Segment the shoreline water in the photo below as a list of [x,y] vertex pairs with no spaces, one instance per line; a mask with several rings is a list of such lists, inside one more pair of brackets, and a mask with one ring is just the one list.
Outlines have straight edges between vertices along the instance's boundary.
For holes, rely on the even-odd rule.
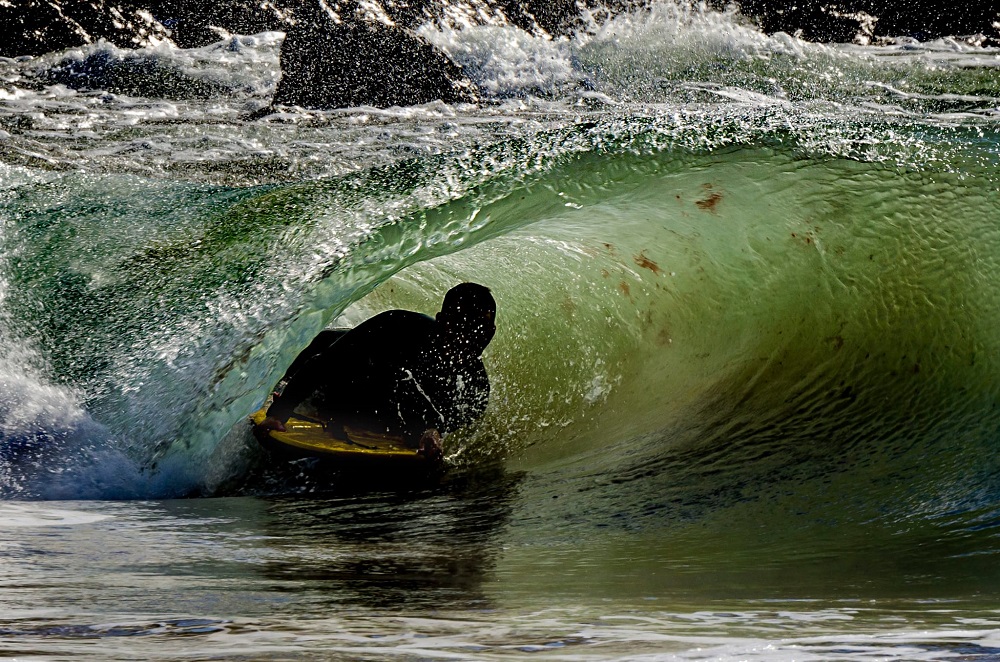
[[[25,526],[6,529],[2,653],[20,659],[62,659],[69,656],[108,659],[207,657],[215,659],[289,659],[296,657],[387,659],[406,657],[500,659],[524,657],[621,660],[652,656],[657,659],[880,659],[886,655],[932,660],[961,654],[965,659],[989,659],[997,649],[995,593],[954,590],[889,594],[875,584],[889,579],[849,561],[837,566],[811,561],[826,588],[789,568],[762,575],[756,560],[742,565],[738,542],[708,573],[689,572],[680,558],[666,574],[668,553],[621,540],[619,554],[589,544],[592,534],[558,545],[500,532],[484,542],[466,516],[450,520],[457,529],[438,525],[468,508],[457,500],[425,493],[414,500],[375,495],[360,499],[205,499],[161,502],[29,504],[17,508]],[[873,557],[860,551],[854,559],[862,564]]]

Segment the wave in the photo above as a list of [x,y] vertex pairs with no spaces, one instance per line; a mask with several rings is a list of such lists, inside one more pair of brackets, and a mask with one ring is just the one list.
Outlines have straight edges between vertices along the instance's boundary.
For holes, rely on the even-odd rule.
[[[991,538],[1000,492],[997,484],[998,204],[995,52],[950,41],[869,47],[809,45],[786,35],[765,36],[733,15],[654,3],[651,12],[622,15],[568,39],[544,40],[507,27],[423,28],[422,34],[459,61],[492,99],[478,108],[444,106],[316,112],[287,109],[255,123],[242,118],[266,104],[277,78],[277,34],[235,37],[205,49],[122,51],[103,45],[27,62],[0,62],[6,79],[0,95],[0,177],[0,497],[7,499],[158,498],[301,489],[293,475],[285,483],[252,484],[259,453],[245,423],[295,356],[324,326],[351,324],[392,306],[434,312],[446,288],[463,279],[489,284],[499,300],[498,334],[486,357],[495,390],[486,419],[446,441],[455,471],[478,471],[499,462],[527,477],[519,487],[527,517],[567,526],[636,529],[714,524],[718,530],[751,536],[758,522],[882,522],[892,529],[959,527],[954,554],[989,550],[992,543],[963,544],[965,534]],[[114,94],[89,90],[125,82]]]
[[[851,482],[871,488],[856,506],[859,519],[881,510],[933,517],[994,507],[998,339],[997,182],[984,157],[999,141],[956,139],[956,130],[895,122],[846,124],[822,119],[789,132],[786,117],[713,114],[711,123],[684,118],[610,118],[464,152],[417,159],[313,183],[237,188],[71,173],[21,182],[7,202],[10,220],[5,227],[3,329],[35,352],[30,388],[19,382],[4,398],[3,495],[7,498],[154,497],[219,493],[246,471],[256,452],[245,421],[300,349],[322,328],[397,306],[434,312],[445,289],[462,279],[484,282],[499,301],[498,335],[485,358],[495,386],[489,414],[476,428],[448,439],[449,461],[462,468],[497,461],[573,486],[599,512],[685,519],[745,500],[752,485],[767,493],[804,480],[839,483],[833,501],[854,499]],[[29,463],[17,448],[46,449],[44,460]],[[27,424],[11,425],[11,415],[36,411]]]

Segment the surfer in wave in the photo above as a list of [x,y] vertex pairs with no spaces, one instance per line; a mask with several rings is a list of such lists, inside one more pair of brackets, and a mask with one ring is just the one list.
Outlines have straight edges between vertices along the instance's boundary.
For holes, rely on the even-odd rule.
[[284,390],[274,400],[255,432],[264,436],[271,430],[283,431],[292,412],[304,409],[329,424],[360,427],[371,431],[403,436],[406,443],[431,460],[441,459],[441,434],[463,427],[481,417],[488,403],[490,384],[481,356],[495,334],[496,303],[488,287],[474,283],[461,283],[447,292],[436,317],[406,310],[390,310],[380,314],[347,331],[333,330],[322,332],[297,358],[286,374]]

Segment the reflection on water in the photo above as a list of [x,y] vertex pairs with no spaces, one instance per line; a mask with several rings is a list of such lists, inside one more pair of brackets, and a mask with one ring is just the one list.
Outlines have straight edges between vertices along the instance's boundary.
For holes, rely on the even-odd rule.
[[421,607],[438,608],[484,604],[480,586],[491,573],[521,477],[498,473],[459,476],[433,488],[310,498],[292,497],[196,499],[156,502],[61,502],[56,509],[40,503],[4,505],[0,562],[0,579],[7,588],[1,599],[10,610],[33,609],[35,604],[115,604],[125,612],[186,612],[192,598],[204,589],[206,598],[221,588],[240,613],[256,613],[258,594],[299,605],[299,598],[277,596],[303,596],[306,604],[349,604],[382,609]]
[[[984,660],[997,653],[996,601],[988,594],[990,556],[966,566],[979,580],[954,571],[954,550],[932,545],[931,535],[898,540],[889,529],[860,525],[850,539],[837,540],[844,530],[816,523],[798,533],[794,517],[783,535],[759,530],[760,505],[694,524],[631,532],[585,521],[586,500],[574,499],[555,473],[546,479],[498,472],[455,476],[432,488],[319,496],[242,497],[151,502],[0,503],[0,656],[104,659],[467,659],[570,656],[584,660],[630,659],[646,655],[676,659],[881,659],[888,655],[919,661],[957,655]],[[911,554],[901,554],[907,540],[918,543]]]
[[508,523],[521,476],[499,473],[491,475],[467,475],[434,489],[412,492],[395,492],[312,500],[279,497],[268,499],[259,529],[273,551],[268,560],[253,569],[263,578],[290,588],[322,593],[316,599],[324,603],[358,605],[375,609],[470,607],[484,608],[488,605],[480,587],[493,570],[500,545],[499,538]]

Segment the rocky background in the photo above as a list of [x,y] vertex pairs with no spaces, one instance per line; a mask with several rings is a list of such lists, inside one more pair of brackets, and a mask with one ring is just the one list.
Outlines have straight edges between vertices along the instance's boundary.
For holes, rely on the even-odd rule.
[[[281,51],[282,78],[274,98],[275,103],[319,108],[406,105],[441,99],[448,102],[477,100],[478,91],[463,75],[461,68],[417,34],[414,29],[430,20],[457,26],[468,24],[512,24],[537,35],[559,37],[581,29],[584,10],[606,14],[640,8],[649,0],[393,0],[64,0],[0,0],[0,57],[35,56],[105,40],[121,48],[136,48],[167,39],[184,48],[208,45],[229,33],[249,34],[275,30],[287,33]],[[923,41],[948,36],[968,36],[971,43],[989,47],[1000,46],[1000,1],[976,0],[961,3],[927,0],[737,0],[740,11],[768,33],[783,31],[811,41],[868,43],[883,37],[912,37]],[[728,0],[710,0],[709,5],[722,10]]]

